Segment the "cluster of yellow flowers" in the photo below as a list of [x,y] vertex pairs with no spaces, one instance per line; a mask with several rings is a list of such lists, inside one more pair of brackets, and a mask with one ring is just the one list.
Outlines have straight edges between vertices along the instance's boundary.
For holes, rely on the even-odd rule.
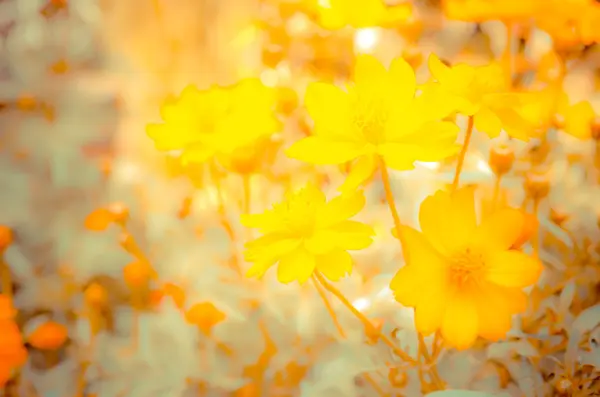
[[[502,68],[495,64],[478,67],[462,64],[447,66],[433,54],[428,61],[432,79],[419,87],[413,69],[404,59],[396,58],[388,70],[374,56],[362,55],[357,58],[352,84],[343,89],[332,84],[317,82],[310,85],[305,96],[306,108],[314,121],[312,134],[294,143],[286,152],[289,157],[317,165],[351,163],[351,173],[339,189],[340,195],[328,201],[318,187],[311,184],[297,191],[288,192],[284,200],[262,214],[243,214],[242,224],[259,230],[263,236],[247,243],[245,259],[252,264],[246,276],[260,277],[277,264],[277,276],[281,283],[331,280],[336,282],[352,271],[353,261],[348,251],[366,249],[372,242],[374,231],[370,226],[350,219],[359,213],[366,204],[362,190],[377,170],[381,173],[396,226],[393,233],[399,238],[406,262],[391,282],[390,287],[401,304],[416,309],[416,328],[424,335],[440,330],[447,342],[458,348],[470,347],[478,336],[494,340],[504,337],[510,328],[511,316],[525,308],[523,288],[535,283],[541,272],[541,262],[521,251],[527,229],[525,215],[517,209],[500,208],[479,222],[476,218],[474,190],[458,187],[460,167],[451,190],[437,192],[423,202],[420,211],[420,232],[402,224],[399,220],[389,186],[388,167],[399,171],[413,169],[415,161],[439,161],[459,153],[460,165],[474,128],[495,138],[503,129],[514,138],[525,140],[538,131],[516,104],[527,104],[528,96],[512,92]],[[228,164],[236,155],[236,149],[248,147],[278,129],[269,100],[264,99],[267,89],[255,80],[249,80],[229,89],[214,87],[206,91],[187,88],[178,102],[165,106],[163,113],[165,124],[149,126],[148,132],[160,150],[183,150],[182,161],[204,162],[213,158]],[[460,128],[451,120],[458,113],[469,119],[466,140],[462,149],[456,142]]]

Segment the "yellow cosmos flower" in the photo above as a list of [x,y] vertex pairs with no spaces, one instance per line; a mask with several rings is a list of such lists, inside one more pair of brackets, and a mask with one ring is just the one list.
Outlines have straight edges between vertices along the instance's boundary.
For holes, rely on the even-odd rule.
[[485,217],[478,226],[476,219],[473,188],[462,188],[453,194],[439,191],[422,202],[419,217],[422,233],[406,226],[402,231],[407,246],[408,262],[394,277],[390,286],[399,302],[406,306],[415,308],[415,321],[417,330],[426,335],[440,329],[447,342],[458,349],[465,349],[472,345],[478,336],[491,340],[497,340],[505,336],[511,326],[511,315],[525,310],[527,298],[521,289],[538,281],[542,266],[539,261],[513,248],[522,237],[526,220],[523,213],[515,209],[505,208]]
[[501,66],[497,64],[476,67],[462,63],[450,67],[441,62],[438,57],[432,54],[429,59],[429,68],[433,78],[439,82],[442,90],[459,113],[468,116],[473,116],[475,126],[478,130],[486,133],[491,137],[497,137],[503,128],[512,137],[523,140],[528,140],[532,127],[516,110],[524,101],[525,97],[511,92],[505,73]]
[[389,71],[373,56],[363,55],[358,57],[354,73],[354,84],[347,87],[345,91],[333,85],[324,83],[313,83],[308,88],[305,99],[307,109],[314,121],[314,130],[311,135],[295,143],[286,152],[289,157],[318,165],[339,164],[357,160],[342,190],[350,192],[370,177],[376,168],[378,156],[382,157],[386,165],[395,170],[411,170],[415,161],[438,161],[456,153],[459,147],[455,143],[459,128],[454,123],[439,121],[449,113],[447,106],[438,100],[433,90],[424,92],[416,97],[416,83],[414,71],[405,60],[398,58],[393,61]]
[[449,19],[473,22],[482,22],[490,20],[497,20],[510,21],[526,19],[534,17],[544,10],[548,2],[547,0],[445,0],[442,2],[444,13]]
[[261,277],[273,265],[278,264],[277,276],[280,282],[287,283],[295,280],[301,283],[306,282],[316,270],[332,281],[337,281],[352,271],[352,259],[347,250],[361,250],[371,245],[374,232],[370,226],[349,219],[357,214],[365,206],[365,199],[362,192],[356,192],[350,195],[339,196],[327,202],[325,196],[316,186],[310,184],[300,190],[287,194],[285,200],[261,214],[243,215],[241,221],[245,226],[259,229],[264,235],[246,244],[245,260],[254,263],[247,273],[247,277]]
[[382,26],[385,27],[393,25],[406,20],[412,16],[412,4],[406,3],[391,7],[386,6],[382,0],[329,0],[327,1],[319,0],[317,7],[320,23],[324,28],[334,30],[342,28],[349,25],[355,28],[362,28]]
[[161,110],[163,124],[151,124],[147,126],[147,133],[154,141],[157,149],[161,151],[182,151],[181,159],[185,163],[191,162],[198,163],[205,162],[217,156],[230,157],[240,148],[250,146],[257,141],[276,132],[280,126],[273,114],[275,103],[275,94],[257,79],[246,79],[230,87],[222,87],[214,86],[208,90],[202,91],[191,85],[185,88],[179,98],[164,105]]

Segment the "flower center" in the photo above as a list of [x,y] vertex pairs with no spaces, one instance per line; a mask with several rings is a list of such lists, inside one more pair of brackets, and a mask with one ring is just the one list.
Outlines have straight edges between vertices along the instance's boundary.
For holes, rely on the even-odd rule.
[[383,142],[384,136],[385,126],[389,116],[388,110],[382,98],[360,98],[355,105],[354,118],[354,124],[357,128],[364,139],[369,143],[377,145]]
[[463,287],[477,283],[481,278],[484,265],[483,259],[481,255],[473,252],[467,248],[466,250],[453,256],[450,261],[450,277],[453,284],[459,287]]

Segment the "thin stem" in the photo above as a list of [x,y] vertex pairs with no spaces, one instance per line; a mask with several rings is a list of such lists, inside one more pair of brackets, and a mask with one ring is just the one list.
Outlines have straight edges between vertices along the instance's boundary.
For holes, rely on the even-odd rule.
[[402,224],[396,207],[391,185],[389,174],[386,166],[384,162],[380,158],[380,167],[383,185],[385,190],[385,194],[387,203],[393,218],[394,224],[398,238],[400,240],[401,248],[406,263],[408,259],[408,253],[406,248],[407,246],[404,236],[402,232]]
[[377,393],[379,396],[384,397],[388,397],[388,395],[374,380],[369,374],[365,373],[364,372],[363,377]]
[[10,268],[6,262],[3,254],[0,254],[0,275],[1,279],[2,293],[8,298],[12,306],[13,293],[11,272]]
[[429,354],[423,335],[420,333],[418,333],[419,345],[419,350],[423,357],[426,363],[431,366],[430,371],[431,369],[431,377],[433,382],[439,391],[444,389],[444,385],[437,371],[435,364],[435,359],[431,356]]
[[339,322],[334,310],[333,309],[330,302],[325,293],[321,287],[318,280],[314,274],[312,280],[314,284],[330,315],[341,337],[345,339],[346,335],[343,328]]
[[492,203],[492,210],[496,210],[498,204],[500,189],[502,177],[502,175],[500,174],[496,176],[495,180],[493,196]]
[[378,335],[381,340],[393,350],[395,354],[402,358],[403,360],[412,364],[416,364],[415,360],[403,351],[390,339],[376,328],[366,316],[354,307],[342,293],[324,279],[324,277],[317,272],[315,272],[315,277],[324,288],[331,293],[347,307],[364,325],[367,329],[375,335]]
[[460,177],[462,170],[465,158],[472,135],[473,130],[474,120],[473,116],[469,116],[465,139],[459,155],[459,156],[452,186],[452,191],[454,191],[458,188]]
[[[534,234],[532,239],[533,255],[535,258],[539,258],[540,242],[540,228],[538,227]],[[539,199],[534,198],[533,201],[533,213],[537,220],[538,219],[539,205]]]
[[505,50],[503,56],[504,61],[506,65],[507,72],[511,86],[512,86],[513,82],[513,58],[512,53],[513,55],[512,47],[513,41],[514,25],[511,23],[505,22],[506,30],[506,45]]

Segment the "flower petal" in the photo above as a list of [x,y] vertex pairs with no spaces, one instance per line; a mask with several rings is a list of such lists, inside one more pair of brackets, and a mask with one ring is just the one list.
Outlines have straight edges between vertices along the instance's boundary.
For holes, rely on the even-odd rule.
[[499,136],[502,129],[502,124],[499,118],[488,108],[482,107],[474,116],[474,126],[478,131],[486,133],[489,137],[493,138]]
[[472,235],[476,228],[476,221],[474,195],[474,189],[470,187],[466,187],[456,190],[453,195],[449,192],[439,191],[433,195],[428,197],[422,202],[419,214],[420,225],[423,232],[427,237],[429,242],[442,254],[446,255],[450,255],[465,248],[469,244]]
[[484,219],[478,227],[473,239],[472,244],[484,250],[507,250],[515,243],[522,233],[525,219],[524,215],[521,211],[511,208],[506,208],[497,211]]
[[361,156],[353,165],[350,172],[343,184],[342,184],[338,190],[342,193],[350,193],[356,190],[368,180],[371,178],[376,169],[376,164],[375,157],[371,155]]
[[458,293],[450,301],[445,311],[441,330],[443,338],[451,345],[460,350],[468,349],[474,343],[478,336],[479,322],[476,302],[464,293]]
[[282,258],[278,265],[277,274],[278,280],[282,283],[287,284],[293,281],[297,281],[301,284],[305,283],[310,278],[314,271],[316,266],[315,257],[306,250],[301,247]]
[[500,287],[490,283],[485,283],[477,292],[477,298],[476,302],[479,321],[479,335],[484,338],[493,341],[497,341],[505,337],[511,327],[512,316],[515,312],[510,309],[514,306],[515,302],[511,302],[511,290],[506,288]]
[[328,253],[332,251],[336,248],[336,243],[338,239],[338,233],[331,230],[318,230],[309,238],[304,241],[305,248],[313,254],[318,255],[322,255]]
[[315,122],[315,130],[317,135],[322,136],[338,136],[343,135],[344,130],[348,128],[351,118],[349,98],[348,94],[335,85],[319,82],[309,84],[305,96],[305,104],[310,115]]
[[[408,260],[408,265],[413,266],[424,274],[439,273],[445,269],[445,265],[443,257],[438,252],[435,248],[428,240],[425,234],[405,225],[402,229],[403,242],[407,245],[405,247]],[[397,231],[393,228],[392,233],[397,238]]]
[[354,80],[359,89],[375,89],[380,87],[385,83],[387,76],[387,71],[381,62],[375,57],[371,55],[364,54],[357,56],[354,72]]
[[327,202],[325,206],[318,210],[317,219],[317,228],[327,228],[332,227],[356,215],[364,208],[366,201],[363,191],[356,191],[350,194],[343,194],[338,196]]
[[407,307],[416,307],[422,294],[421,286],[424,280],[420,277],[423,274],[414,266],[410,266],[406,265],[401,268],[398,271],[392,279],[390,284],[390,288],[394,293],[396,300],[403,305]]
[[501,286],[509,287],[522,288],[529,286],[537,282],[542,270],[542,265],[540,261],[530,256],[515,250],[507,251],[495,251],[487,254],[485,258],[486,280]]
[[397,58],[392,61],[390,68],[389,75],[390,83],[388,87],[388,93],[393,96],[393,102],[398,106],[404,107],[411,102],[415,95],[416,87],[416,77],[413,68],[402,58]]
[[321,138],[317,136],[311,136],[302,139],[296,142],[290,147],[285,152],[288,157],[298,160],[318,165],[326,165],[341,164],[353,160],[358,157],[364,152],[364,148],[358,143],[346,141],[335,141]]
[[339,223],[330,230],[335,231],[336,233],[336,247],[346,250],[361,250],[369,247],[373,242],[373,237],[375,233],[372,227],[360,222],[348,220]]
[[352,269],[352,258],[350,254],[343,250],[336,250],[324,255],[320,255],[316,257],[316,264],[317,270],[323,274],[327,278],[332,281],[338,281],[342,278],[351,273]]

